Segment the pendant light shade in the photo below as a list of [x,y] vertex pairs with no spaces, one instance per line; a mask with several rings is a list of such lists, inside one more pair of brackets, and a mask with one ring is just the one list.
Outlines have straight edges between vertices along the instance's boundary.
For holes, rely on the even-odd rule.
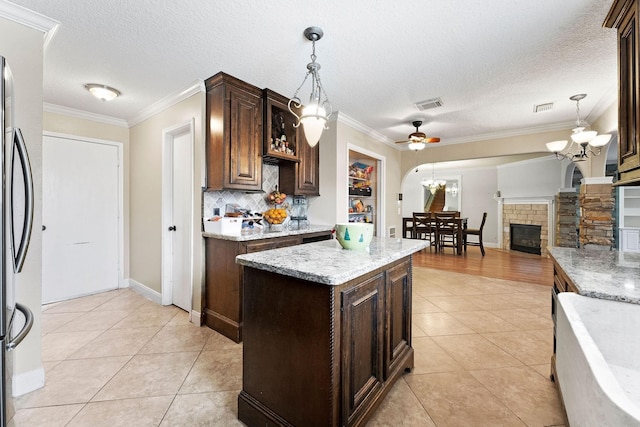
[[299,121],[302,125],[307,142],[313,148],[318,143],[326,124],[327,119],[325,109],[314,104],[305,107]]

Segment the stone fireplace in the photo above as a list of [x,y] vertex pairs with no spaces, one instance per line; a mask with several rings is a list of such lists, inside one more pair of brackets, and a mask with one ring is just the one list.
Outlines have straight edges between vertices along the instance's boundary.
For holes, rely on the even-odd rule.
[[502,199],[502,216],[501,220],[502,226],[502,247],[507,249],[511,248],[511,224],[534,225],[539,226],[540,255],[545,256],[548,254],[547,247],[550,241],[549,218],[553,210],[554,203],[553,198],[542,198],[538,199],[519,200],[515,199]]

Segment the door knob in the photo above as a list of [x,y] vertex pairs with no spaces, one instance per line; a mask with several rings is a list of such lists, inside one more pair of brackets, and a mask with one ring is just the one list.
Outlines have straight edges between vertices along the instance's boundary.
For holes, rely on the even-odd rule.
[[42,225],[42,231],[45,231],[46,230],[46,226],[44,225]]
[[168,231],[176,231],[176,226],[174,225],[175,226],[170,226],[168,229]]

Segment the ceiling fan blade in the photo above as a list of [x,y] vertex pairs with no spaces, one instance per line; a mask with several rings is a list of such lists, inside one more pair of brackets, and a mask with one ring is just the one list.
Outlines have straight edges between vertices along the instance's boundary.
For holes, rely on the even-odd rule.
[[402,140],[404,141],[395,141],[396,144],[402,144],[410,142],[407,140]]
[[424,142],[429,143],[436,143],[440,142],[440,138],[436,137],[432,137],[430,138],[426,138]]

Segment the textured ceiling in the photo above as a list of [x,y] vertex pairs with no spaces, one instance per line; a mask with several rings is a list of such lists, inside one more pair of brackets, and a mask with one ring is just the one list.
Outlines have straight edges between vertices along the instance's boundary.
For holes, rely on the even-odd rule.
[[[13,2],[59,21],[61,25],[45,53],[44,99],[48,103],[132,121],[148,106],[222,70],[259,87],[267,87],[291,97],[305,75],[312,44],[301,35],[305,27],[315,25],[324,29],[325,37],[317,43],[317,60],[322,66],[320,77],[335,109],[379,133],[389,141],[404,140],[412,130],[411,121],[420,117],[426,122],[420,130],[442,138],[441,145],[515,133],[523,133],[570,126],[575,119],[575,104],[567,98],[580,92],[589,94],[581,104],[581,116],[588,121],[616,101],[616,31],[601,27],[612,0],[410,0],[401,2],[388,0],[249,1],[163,0],[17,0]],[[96,100],[82,87],[86,83],[103,83],[119,89],[123,96],[106,104]],[[445,105],[436,109],[419,112],[412,103],[439,96]],[[533,105],[554,102],[552,111],[534,114]]]

